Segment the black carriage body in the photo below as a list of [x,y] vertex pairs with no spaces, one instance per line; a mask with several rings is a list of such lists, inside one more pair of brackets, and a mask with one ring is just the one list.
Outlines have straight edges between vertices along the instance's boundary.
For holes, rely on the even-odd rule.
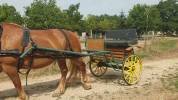
[[132,45],[137,44],[137,33],[135,29],[124,29],[120,30],[111,30],[105,31],[105,40],[104,45],[105,43],[105,48],[117,48],[124,47],[126,48]]

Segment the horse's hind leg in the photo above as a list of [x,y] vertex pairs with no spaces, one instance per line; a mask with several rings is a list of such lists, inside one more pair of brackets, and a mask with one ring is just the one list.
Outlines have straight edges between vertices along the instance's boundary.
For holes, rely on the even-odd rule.
[[66,80],[66,78],[68,70],[66,64],[66,60],[64,59],[60,59],[59,61],[58,59],[58,64],[60,68],[61,72],[61,78],[57,88],[54,92],[52,96],[57,97],[55,96],[59,96],[65,92]]
[[70,71],[68,72],[70,72],[68,77],[67,78],[67,82],[69,83],[76,78],[77,78],[77,73],[78,71],[77,66],[76,66],[73,64],[72,63],[70,60],[70,67],[69,65],[70,70],[69,68]]
[[27,98],[27,96],[22,86],[21,87],[21,83],[19,75],[17,71],[16,67],[9,65],[5,64],[2,64],[3,71],[7,74],[12,81],[15,87],[16,88],[19,95],[19,99],[22,100],[26,100]]
[[91,85],[89,84],[88,83],[88,78],[89,78],[86,73],[86,66],[82,59],[81,58],[77,58],[75,59],[71,59],[72,64],[74,64],[74,66],[77,66],[80,72],[81,81],[83,85],[84,89],[88,90],[91,89]]

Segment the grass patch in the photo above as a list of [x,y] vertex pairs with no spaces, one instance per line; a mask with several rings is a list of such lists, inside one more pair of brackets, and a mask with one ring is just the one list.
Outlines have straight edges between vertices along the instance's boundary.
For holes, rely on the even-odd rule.
[[153,51],[156,51],[161,53],[162,52],[168,51],[171,50],[176,49],[177,40],[172,40],[162,39],[160,40],[152,41],[151,46],[150,44],[151,48],[149,48]]
[[178,77],[175,83],[175,86],[178,91]]
[[157,56],[159,56],[168,52],[170,52],[176,49],[178,49],[177,44],[178,39],[177,41],[177,39],[169,39],[162,37],[158,37],[160,38],[155,38],[147,41],[148,45],[146,45],[143,49],[143,50],[136,52],[136,54],[143,58],[144,58],[148,57],[146,58]]
[[161,79],[163,85],[165,89],[173,91],[178,92],[178,73],[176,73],[172,76],[171,74],[171,76],[169,75],[168,77],[164,78]]

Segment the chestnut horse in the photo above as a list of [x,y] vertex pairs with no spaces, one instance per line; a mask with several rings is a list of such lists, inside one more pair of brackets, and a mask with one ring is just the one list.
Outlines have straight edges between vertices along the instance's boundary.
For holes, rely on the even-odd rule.
[[[76,52],[81,52],[81,47],[80,42],[76,33],[69,31],[65,30],[61,31],[62,30],[56,29],[49,29],[47,30],[30,30],[30,36],[31,38],[38,46],[43,47],[57,49],[61,49],[65,50],[67,46],[68,48],[67,42],[69,43],[72,50]],[[21,52],[23,48],[21,44],[22,44],[23,34],[23,27],[20,26],[16,24],[10,23],[2,23],[1,26],[0,30],[1,40],[1,50],[13,50],[17,49]],[[19,95],[19,100],[23,100],[27,99],[27,95],[25,92],[23,87],[22,87],[18,72],[16,66],[18,62],[18,57],[0,57],[0,61],[1,65],[0,68],[0,72],[2,71],[6,73],[12,81]],[[60,59],[56,59],[55,61],[57,61],[61,72],[61,77],[60,81],[56,90],[54,91],[53,96],[58,96],[64,93],[65,89],[66,81],[66,76],[68,72],[68,70],[66,66],[66,59],[62,58]],[[86,68],[84,63],[81,58],[74,58],[70,59],[72,63],[80,72],[81,81],[84,88],[85,89],[90,89],[91,87],[88,83],[87,81]],[[45,58],[34,58],[34,60],[31,68],[35,69],[36,68],[41,68],[49,65],[54,62],[54,60],[55,59]],[[27,65],[30,61],[27,56],[24,60],[24,64],[22,65]],[[67,33],[68,40],[64,35],[64,31]],[[27,48],[31,46],[30,43],[29,43]],[[26,68],[25,66],[21,66],[21,68]]]

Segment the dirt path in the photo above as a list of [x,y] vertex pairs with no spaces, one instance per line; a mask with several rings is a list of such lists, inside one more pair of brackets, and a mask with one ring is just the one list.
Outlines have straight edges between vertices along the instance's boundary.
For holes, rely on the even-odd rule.
[[[56,98],[51,97],[53,91],[55,90],[57,84],[57,80],[59,77],[59,75],[45,76],[31,79],[30,77],[29,81],[29,85],[26,88],[27,93],[30,95],[30,100],[56,100],[60,99],[65,100],[131,100],[129,99],[136,100],[178,100],[178,92],[172,92],[163,88],[162,83],[159,79],[166,77],[171,74],[173,74],[177,71],[178,67],[178,59],[173,59],[158,60],[148,61],[144,61],[143,64],[143,72],[141,80],[138,84],[130,86],[124,85],[121,79],[121,72],[117,72],[112,70],[110,70],[103,76],[104,77],[98,78],[91,76],[91,80],[92,88],[91,90],[84,90],[81,86],[80,82],[78,81],[73,82],[72,85],[68,86],[66,91],[65,94],[60,97]],[[6,81],[4,82],[0,82],[0,99],[11,100],[15,100],[16,92],[11,82],[10,81]],[[22,82],[25,83],[24,79]]]

